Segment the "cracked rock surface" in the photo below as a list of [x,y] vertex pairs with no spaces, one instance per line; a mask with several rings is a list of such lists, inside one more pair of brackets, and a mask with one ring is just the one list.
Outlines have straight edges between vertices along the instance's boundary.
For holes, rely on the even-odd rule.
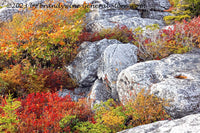
[[146,90],[150,89],[152,93],[161,98],[163,98],[166,100],[170,100],[169,102],[171,106],[166,108],[167,112],[174,118],[179,118],[190,114],[199,113],[200,111],[200,54],[187,53],[189,54],[174,54],[168,57],[161,60],[157,60],[142,62],[129,67],[121,72],[118,77],[117,84],[117,90],[119,98],[122,102],[125,102],[123,97],[127,97],[129,99],[135,99],[135,96],[130,96],[130,92],[135,93],[139,93],[143,88]]
[[99,79],[101,79],[105,82],[106,82],[109,87],[111,88],[112,92],[112,96],[114,99],[118,99],[116,88],[116,83],[118,75],[122,70],[136,63],[137,61],[137,52],[138,48],[132,44],[128,43],[126,44],[115,44],[108,46],[105,50],[101,55],[101,61],[98,68],[98,72],[97,74]]
[[[122,70],[136,63],[137,61],[137,47],[130,43],[124,44],[114,39],[109,40],[107,39],[102,39],[104,40],[93,42],[86,42],[82,43],[79,49],[80,51],[73,61],[70,65],[66,66],[67,71],[70,73],[71,77],[75,78],[77,82],[78,82],[80,87],[91,87],[91,93],[93,93],[89,96],[92,99],[99,101],[104,101],[110,98],[118,99],[116,98],[118,98],[116,90],[116,83],[118,75]],[[107,91],[109,88],[109,92],[105,92],[106,94],[104,98],[104,93],[98,93],[100,92]],[[93,96],[97,94],[100,96]],[[107,84],[107,88],[105,87]]]
[[103,39],[103,40],[91,43],[92,42],[86,42],[82,43],[79,49],[80,51],[74,60],[70,65],[66,67],[67,71],[71,74],[72,77],[76,79],[81,87],[88,87],[92,86],[94,82],[97,78],[97,71],[99,66],[100,60],[101,55],[105,49],[109,46],[113,44],[121,44],[121,42],[114,40]]

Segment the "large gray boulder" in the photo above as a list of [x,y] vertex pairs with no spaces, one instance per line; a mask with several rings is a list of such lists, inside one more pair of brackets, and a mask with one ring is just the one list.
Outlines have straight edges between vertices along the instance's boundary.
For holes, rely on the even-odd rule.
[[117,98],[116,85],[118,74],[124,69],[136,63],[137,61],[137,47],[132,44],[128,44],[130,43],[124,45],[120,44],[114,44],[107,47],[101,56],[101,63],[99,64],[98,73],[98,78],[101,79],[111,88],[112,92],[112,96],[115,100]]
[[135,127],[131,129],[129,129],[119,132],[120,133],[199,133],[200,131],[200,114],[195,114],[180,118],[182,119],[168,120],[160,121],[153,123],[148,124]]
[[166,108],[167,111],[172,117],[177,118],[185,116],[191,114],[200,112],[200,54],[187,53],[189,54],[175,54],[171,56],[161,60],[148,61],[140,63],[134,65],[129,67],[121,72],[118,77],[117,84],[117,88],[119,99],[123,102],[125,102],[123,98],[125,97],[129,99],[135,99],[134,95],[130,96],[130,92],[134,94],[135,93],[139,93],[143,87],[146,90],[151,89],[151,93],[152,93],[161,98],[168,99],[171,106]]
[[101,104],[99,103],[104,102],[113,97],[111,95],[111,90],[108,88],[106,84],[104,84],[102,80],[98,79],[94,82],[94,83],[92,87],[90,88],[90,92],[88,96],[88,99],[92,100],[92,106],[95,104]]
[[[95,42],[86,42],[82,43],[79,49],[80,52],[78,54],[72,63],[68,66],[66,66],[67,71],[70,73],[71,77],[75,78],[77,82],[78,82],[80,87],[88,87],[92,86],[91,89],[92,92],[91,99],[96,99],[93,94],[97,94],[96,92],[97,92],[100,98],[97,98],[97,101],[101,101],[101,95],[104,95],[104,93],[98,93],[101,92],[110,89],[111,94],[108,94],[113,96],[111,97],[117,99],[116,87],[116,83],[118,75],[121,71],[129,66],[130,66],[137,62],[137,47],[132,44],[124,44],[116,40],[112,40],[104,39],[103,40]],[[106,84],[108,86],[105,88]],[[101,90],[99,91],[99,87]],[[102,100],[105,101],[105,99]]]
[[80,86],[92,86],[94,81],[97,79],[97,70],[99,66],[100,60],[101,55],[106,48],[110,45],[115,44],[121,44],[121,42],[114,40],[103,39],[103,40],[91,43],[92,42],[86,42],[82,43],[79,50],[81,50],[80,51],[74,60],[70,65],[66,67],[68,72],[70,73],[72,77],[76,79]]

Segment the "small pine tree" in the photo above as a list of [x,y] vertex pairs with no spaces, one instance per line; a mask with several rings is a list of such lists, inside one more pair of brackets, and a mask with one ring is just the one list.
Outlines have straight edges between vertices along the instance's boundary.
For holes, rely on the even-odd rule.
[[17,128],[16,127],[18,122],[19,124],[19,119],[18,121],[17,116],[15,113],[15,110],[21,106],[21,102],[17,101],[13,101],[11,94],[10,96],[9,94],[7,99],[3,99],[2,101],[3,101],[1,105],[0,104],[0,109],[4,110],[0,113],[0,132],[12,132],[10,133],[16,132]]
[[174,13],[174,16],[165,16],[164,19],[167,25],[168,24],[174,24],[175,21],[182,21],[183,19],[188,20],[192,17],[190,15],[191,13],[189,9],[188,11],[188,9],[190,5],[189,3],[183,0],[174,0],[172,1],[174,8],[170,11],[173,15]]

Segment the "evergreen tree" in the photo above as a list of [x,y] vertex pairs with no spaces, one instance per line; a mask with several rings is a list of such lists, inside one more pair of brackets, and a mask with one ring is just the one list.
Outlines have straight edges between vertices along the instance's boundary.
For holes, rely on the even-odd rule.
[[168,24],[174,24],[175,21],[182,21],[183,19],[188,20],[189,20],[194,17],[199,15],[200,13],[200,0],[171,0],[170,3],[172,4],[172,8],[169,10],[167,10],[173,14],[173,16],[168,16],[164,17],[164,19],[167,25]]

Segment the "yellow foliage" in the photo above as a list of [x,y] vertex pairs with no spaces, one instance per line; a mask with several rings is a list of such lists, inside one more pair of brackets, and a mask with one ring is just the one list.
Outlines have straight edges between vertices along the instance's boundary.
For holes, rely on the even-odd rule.
[[20,65],[17,65],[15,66],[11,69],[5,69],[2,73],[1,71],[0,76],[5,83],[6,81],[9,85],[9,88],[18,89],[20,85],[21,83],[22,85],[21,74],[21,69]]
[[7,83],[7,85],[4,90],[1,90],[4,94],[13,93],[19,96],[25,94],[25,92],[28,93],[36,92],[41,91],[45,91],[44,85],[45,83],[46,77],[41,76],[43,75],[38,76],[36,75],[29,62],[25,62],[27,63],[24,63],[24,66],[20,65],[19,64],[14,66],[11,69],[7,68],[3,70],[5,71],[0,72],[0,77],[3,81]]
[[134,101],[131,100],[125,105],[127,109],[129,109],[126,113],[126,115],[128,115],[132,117],[132,120],[129,122],[134,126],[142,125],[143,124],[147,124],[156,121],[164,119],[169,117],[165,111],[164,106],[169,106],[169,104],[163,99],[161,99],[157,97],[152,94],[150,94],[150,91],[146,92],[145,91],[143,88],[140,93],[138,93]]
[[125,118],[125,117],[117,115],[117,114],[112,111],[113,112],[109,112],[105,114],[102,116],[103,124],[104,124],[110,127],[114,128],[118,126],[119,125],[120,125],[124,124]]
[[151,123],[156,121],[165,119],[170,117],[165,111],[163,107],[165,106],[169,106],[167,102],[163,99],[160,99],[156,97],[148,91],[149,92],[145,92],[143,88],[140,93],[137,94],[135,100],[133,101],[134,100],[126,101],[128,102],[124,105],[123,105],[116,103],[113,99],[109,99],[109,100],[103,103],[94,106],[95,112],[95,116],[97,123],[102,124],[111,129],[113,133],[114,132],[120,131],[124,129],[134,127],[139,125]]

